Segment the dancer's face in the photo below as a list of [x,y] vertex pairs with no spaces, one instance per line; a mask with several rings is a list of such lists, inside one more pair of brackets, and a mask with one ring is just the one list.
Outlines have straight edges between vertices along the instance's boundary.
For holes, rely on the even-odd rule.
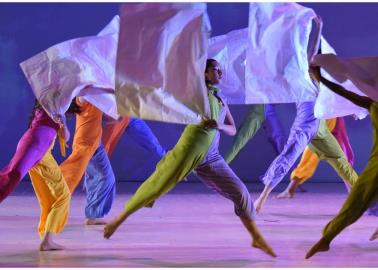
[[220,67],[218,62],[213,62],[211,66],[206,70],[205,75],[205,80],[209,82],[213,85],[215,85],[219,84],[222,78],[222,71]]

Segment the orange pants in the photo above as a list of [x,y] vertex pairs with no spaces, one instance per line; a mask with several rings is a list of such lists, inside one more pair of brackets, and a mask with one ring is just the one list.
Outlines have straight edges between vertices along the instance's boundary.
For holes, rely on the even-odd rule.
[[68,217],[71,194],[59,167],[51,153],[51,150],[54,144],[53,142],[49,149],[37,165],[30,169],[29,172],[32,184],[39,202],[41,211],[38,229],[39,235],[42,238],[45,232],[58,233],[62,231],[67,221]]
[[105,150],[109,157],[113,153],[114,149],[120,138],[123,134],[128,125],[129,125],[130,119],[129,117],[123,117],[118,120],[108,119],[110,120],[105,121],[105,126],[103,131],[102,140]]
[[76,122],[75,133],[72,148],[72,153],[60,166],[63,175],[71,192],[73,192],[82,179],[90,160],[99,146],[102,132],[102,112],[94,106],[89,103],[80,103],[77,98],[76,101],[81,109],[81,113],[76,115]]

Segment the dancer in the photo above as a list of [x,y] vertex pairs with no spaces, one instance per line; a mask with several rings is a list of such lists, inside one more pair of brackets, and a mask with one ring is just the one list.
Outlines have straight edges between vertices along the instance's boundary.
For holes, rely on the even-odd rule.
[[208,59],[206,65],[205,74],[205,78],[208,89],[208,93],[212,119],[204,120],[201,124],[195,125],[188,125],[182,135],[175,147],[165,155],[163,159],[159,162],[154,173],[143,183],[130,200],[126,203],[124,211],[105,227],[104,232],[104,237],[108,239],[127,218],[138,210],[156,199],[170,190],[181,180],[193,170],[195,170],[197,174],[205,184],[225,197],[233,201],[235,208],[235,212],[239,217],[252,238],[252,246],[260,249],[272,256],[276,256],[272,248],[268,245],[259,231],[254,220],[255,216],[253,204],[248,191],[243,182],[238,178],[220,155],[218,149],[220,130],[229,135],[234,135],[236,131],[233,119],[229,111],[227,106],[219,95],[218,89],[212,86],[219,83],[222,75],[218,62],[212,59]]
[[[291,176],[291,180],[289,184],[285,190],[277,196],[278,199],[287,198],[293,198],[296,188],[301,185],[313,176],[318,165],[320,160],[317,155],[310,150],[308,146],[304,150],[300,162],[296,168],[292,171]],[[344,119],[340,117],[338,118],[327,119],[326,122],[328,128],[334,136],[338,142],[340,146],[347,158],[349,163],[353,166],[353,161],[354,157],[353,152],[347,134],[345,126]],[[349,188],[349,184],[345,183],[347,188]]]
[[[378,130],[378,103],[368,97],[360,96],[352,92],[347,90],[341,86],[330,81],[321,76],[319,72],[317,75],[320,81],[324,84],[331,90],[349,100],[358,106],[365,108],[369,110],[371,119],[373,126],[373,145],[369,160],[366,167],[359,177],[357,182],[352,188],[342,207],[338,213],[324,228],[323,235],[319,241],[310,249],[306,255],[306,260],[318,252],[329,251],[331,241],[344,229],[358,220],[368,208],[368,207],[378,201],[378,183],[377,179],[378,175],[378,146],[377,142]],[[378,234],[378,230],[372,235],[371,240],[377,239]]]
[[73,193],[83,176],[91,159],[92,163],[88,170],[88,175],[85,180],[86,198],[85,214],[86,216],[85,224],[92,225],[107,224],[102,218],[110,211],[115,195],[115,177],[107,155],[101,142],[102,126],[102,119],[103,113],[98,108],[86,101],[81,97],[77,97],[75,101],[77,105],[80,109],[81,113],[76,115],[76,122],[75,133],[72,146],[72,153],[60,166],[64,177],[71,193]]
[[[61,232],[66,224],[68,215],[70,198],[70,193],[64,178],[56,162],[51,153],[57,133],[57,131],[61,141],[67,139],[68,141],[69,133],[65,129],[61,118],[54,119],[60,123],[59,125],[49,117],[40,104],[37,101],[32,113],[32,119],[28,129],[19,141],[15,154],[8,165],[0,172],[0,201],[4,200],[17,185],[29,170],[31,181],[40,205],[41,211],[38,232],[41,239],[39,250],[43,251],[64,249],[64,248],[53,241],[53,235]],[[78,108],[72,103],[68,111],[69,113],[80,112]]]
[[274,151],[275,149],[277,155],[282,151],[285,144],[285,137],[283,129],[281,124],[278,118],[273,104],[252,104],[251,107],[242,123],[239,127],[236,134],[231,147],[225,156],[226,163],[231,163],[239,153],[249,140],[253,138],[262,125],[268,137],[269,142],[273,145]]
[[[260,212],[273,188],[280,183],[291,167],[299,156],[304,150],[307,145],[319,158],[328,162],[335,170],[341,178],[346,180],[351,187],[356,181],[358,176],[352,167],[348,162],[342,150],[336,140],[327,127],[324,119],[320,120],[315,118],[314,113],[315,102],[302,102],[296,104],[297,109],[297,113],[286,144],[283,150],[277,158],[272,163],[262,179],[265,185],[264,189],[256,201],[256,211]],[[317,72],[317,68],[311,67],[310,74],[316,84],[316,78],[313,74]]]

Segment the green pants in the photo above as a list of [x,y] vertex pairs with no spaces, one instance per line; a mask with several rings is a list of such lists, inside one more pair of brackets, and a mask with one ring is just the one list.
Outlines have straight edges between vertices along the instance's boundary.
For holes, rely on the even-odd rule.
[[360,218],[367,209],[376,202],[378,201],[378,153],[375,153],[375,156],[372,154],[367,166],[356,182],[339,212],[326,226],[323,231],[323,238],[330,242],[334,238],[345,228],[353,223]]
[[162,195],[169,191],[180,181],[186,176],[196,167],[200,164],[205,157],[215,135],[215,130],[206,129],[193,125],[187,126],[178,142],[173,149],[168,152],[158,163],[154,172],[138,189],[125,206],[127,213],[131,214],[135,212],[139,209],[151,203]]
[[308,146],[321,159],[326,161],[333,167],[340,177],[348,182],[352,186],[357,182],[358,176],[347,159],[339,144],[336,139],[332,134],[327,127],[325,120],[321,120],[318,131]]
[[230,163],[238,155],[241,150],[247,143],[252,137],[254,137],[257,132],[260,128],[265,119],[265,104],[254,104],[251,108],[243,122],[238,129],[236,136],[234,137],[233,144],[225,156],[226,163]]

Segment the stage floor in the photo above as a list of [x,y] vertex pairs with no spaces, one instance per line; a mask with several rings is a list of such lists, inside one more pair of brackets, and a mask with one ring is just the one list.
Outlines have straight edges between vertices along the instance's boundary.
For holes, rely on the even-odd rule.
[[[305,252],[320,238],[322,228],[336,213],[346,196],[346,191],[342,184],[306,184],[307,193],[298,193],[295,198],[286,200],[277,200],[272,195],[257,222],[265,237],[277,253],[278,258],[271,258],[260,251],[250,247],[250,238],[233,212],[233,206],[229,201],[208,190],[200,183],[182,183],[171,193],[158,200],[153,209],[143,209],[132,217],[108,240],[104,240],[102,236],[103,226],[83,226],[85,197],[80,192],[73,196],[69,221],[64,231],[56,238],[56,242],[65,246],[67,250],[50,252],[41,252],[37,250],[39,242],[37,231],[39,207],[33,192],[20,190],[0,204],[0,229],[1,233],[0,260],[0,267],[378,267],[378,240],[372,242],[368,240],[378,225],[378,217],[364,216],[335,239],[329,252],[317,254],[309,260],[304,260]],[[130,194],[124,191],[132,191],[136,188],[135,184],[129,186],[125,184],[119,189],[114,206],[107,218],[109,219],[119,213]],[[257,191],[262,186],[248,185],[249,190]],[[257,199],[257,192],[252,192],[253,199]]]

